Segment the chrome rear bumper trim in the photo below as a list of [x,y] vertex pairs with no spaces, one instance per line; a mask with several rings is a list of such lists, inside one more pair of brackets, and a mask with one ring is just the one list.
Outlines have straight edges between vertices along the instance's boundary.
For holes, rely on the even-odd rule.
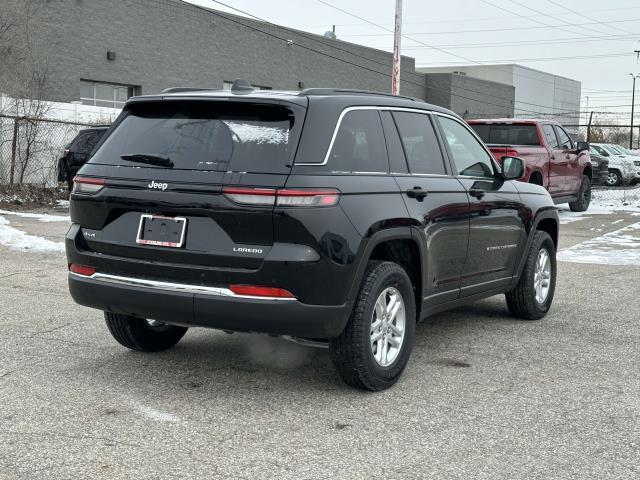
[[120,276],[101,273],[95,273],[89,276],[69,272],[69,275],[79,278],[95,280],[106,283],[118,285],[142,287],[168,291],[196,294],[202,294],[215,296],[261,300],[284,301],[296,301],[296,298],[289,298],[271,297],[240,295],[226,288],[168,282],[137,278]]

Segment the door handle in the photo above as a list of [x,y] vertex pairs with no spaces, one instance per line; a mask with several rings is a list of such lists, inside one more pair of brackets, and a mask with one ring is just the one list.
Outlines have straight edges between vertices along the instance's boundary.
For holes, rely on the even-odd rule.
[[415,186],[411,189],[409,189],[405,192],[408,197],[418,199],[416,200],[421,201],[428,195],[428,191],[423,189],[419,186]]
[[486,192],[484,190],[476,188],[471,188],[468,193],[470,195],[479,199],[483,197],[484,196]]

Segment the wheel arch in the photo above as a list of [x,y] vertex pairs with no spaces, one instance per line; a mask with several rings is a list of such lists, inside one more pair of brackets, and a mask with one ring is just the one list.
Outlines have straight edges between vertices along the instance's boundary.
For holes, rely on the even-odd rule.
[[512,287],[516,285],[521,275],[525,265],[528,252],[531,247],[536,231],[544,231],[550,235],[556,249],[558,248],[559,234],[559,218],[555,206],[538,211],[533,221],[527,236],[526,245],[518,264],[518,268],[513,278]]
[[532,171],[527,182],[542,186],[544,186],[544,177],[541,171],[536,169]]
[[412,233],[411,226],[385,229],[377,232],[369,238],[362,251],[355,276],[348,295],[348,305],[352,307],[363,279],[367,264],[371,260],[385,260],[397,263],[405,269],[413,285],[417,318],[419,318],[422,296],[422,271],[423,247]]

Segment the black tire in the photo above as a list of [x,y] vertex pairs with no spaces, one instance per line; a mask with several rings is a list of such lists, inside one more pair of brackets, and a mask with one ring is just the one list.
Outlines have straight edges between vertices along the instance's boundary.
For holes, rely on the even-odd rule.
[[584,175],[583,176],[580,188],[578,192],[578,197],[576,201],[569,203],[570,210],[574,212],[583,212],[587,210],[590,204],[591,198],[591,182],[588,176]]
[[619,170],[615,169],[609,169],[607,181],[607,186],[620,186],[622,183],[622,176]]
[[[340,336],[330,341],[330,355],[333,363],[346,383],[355,388],[373,391],[385,390],[395,384],[401,375],[410,357],[415,330],[416,314],[413,286],[405,270],[394,262],[370,261],[368,265],[349,321]],[[382,366],[376,362],[371,344],[371,325],[374,313],[375,304],[378,298],[387,287],[394,287],[400,294],[404,303],[405,327],[402,343],[395,359],[387,366]]]
[[165,350],[174,346],[184,335],[189,328],[164,324],[157,326],[152,326],[144,319],[132,316],[103,312],[107,326],[114,339],[124,346],[132,350],[147,352],[155,352]]
[[[527,256],[526,262],[521,276],[517,285],[514,289],[506,294],[506,299],[507,305],[512,315],[518,318],[528,320],[537,320],[543,318],[548,311],[552,303],[555,291],[557,266],[555,245],[549,234],[543,231],[536,231],[534,235],[534,239]],[[549,255],[551,269],[549,283],[549,289],[545,300],[541,303],[536,299],[535,288],[535,272],[539,254],[542,249],[546,249]]]

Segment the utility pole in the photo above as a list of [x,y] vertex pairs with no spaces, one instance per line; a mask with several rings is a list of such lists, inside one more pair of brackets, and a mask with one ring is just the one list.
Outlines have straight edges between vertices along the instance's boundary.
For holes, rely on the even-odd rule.
[[587,129],[587,133],[586,140],[588,142],[590,142],[591,134],[591,130],[593,115],[593,113],[595,112],[591,111],[589,118]]
[[629,148],[633,150],[633,138],[634,118],[635,96],[635,86],[636,80],[640,75],[635,75],[632,73],[630,73],[633,79],[632,95],[631,116],[630,135]]
[[400,87],[401,48],[401,37],[402,15],[402,0],[396,0],[395,12],[394,33],[393,63],[392,68],[392,86],[391,90],[393,95],[399,95]]

